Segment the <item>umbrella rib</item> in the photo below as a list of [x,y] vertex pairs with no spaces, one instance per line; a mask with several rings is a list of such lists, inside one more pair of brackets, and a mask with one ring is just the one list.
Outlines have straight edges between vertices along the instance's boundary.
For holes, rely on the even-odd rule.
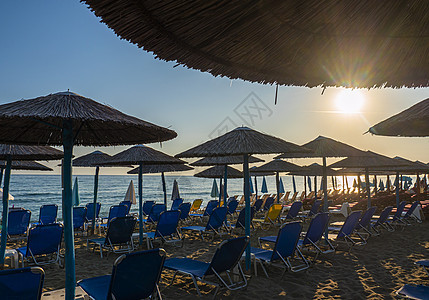
[[40,120],[33,118],[29,118],[32,120],[36,122],[41,123],[48,126],[52,127],[56,129],[62,130],[62,128],[58,126],[45,121]]
[[73,144],[75,143],[76,139],[82,128],[85,122],[86,121],[82,121],[77,131],[76,132],[76,133],[73,139]]

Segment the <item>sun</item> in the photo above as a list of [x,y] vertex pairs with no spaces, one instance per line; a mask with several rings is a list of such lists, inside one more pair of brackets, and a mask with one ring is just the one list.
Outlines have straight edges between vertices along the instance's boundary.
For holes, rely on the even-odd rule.
[[357,90],[346,89],[339,92],[336,97],[336,103],[337,111],[341,113],[348,114],[355,114],[360,113],[363,105],[365,101],[365,98],[362,93],[358,90]]

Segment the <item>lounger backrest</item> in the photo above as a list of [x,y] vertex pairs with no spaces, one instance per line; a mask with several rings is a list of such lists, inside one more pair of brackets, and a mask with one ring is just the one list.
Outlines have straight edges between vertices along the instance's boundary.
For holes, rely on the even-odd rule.
[[309,216],[312,216],[317,214],[319,209],[322,202],[321,200],[315,200],[311,208],[310,207]]
[[354,211],[347,217],[340,230],[337,236],[337,239],[346,236],[350,236],[355,229],[359,221],[360,216],[362,215],[362,211]]
[[314,217],[311,221],[305,237],[303,241],[303,245],[311,244],[311,242],[316,243],[320,240],[329,222],[329,217],[330,219],[329,213],[325,212],[326,213],[320,213],[315,216]]
[[282,210],[282,205],[280,204],[272,204],[269,210],[266,215],[265,220],[266,221],[270,220],[273,221],[274,221],[279,217]]
[[133,216],[127,216],[125,217],[119,217],[112,219],[108,226],[108,228],[105,240],[105,244],[111,243],[112,244],[123,244],[129,242],[131,238],[133,232],[137,221]]
[[181,214],[179,210],[172,210],[168,211],[165,211],[161,213],[158,221],[155,233],[155,237],[169,236],[175,233],[176,233],[179,220]]
[[49,224],[54,223],[56,222],[58,207],[56,204],[50,204],[48,205],[42,205],[40,208],[39,219],[39,223],[44,224]]
[[415,201],[407,211],[404,216],[406,218],[410,217],[413,213],[417,207],[420,203],[419,201]]
[[166,256],[166,252],[162,249],[152,249],[154,250],[143,251],[122,255],[115,261],[112,272],[107,299],[110,300],[114,299],[118,300],[125,299],[146,299],[154,293],[160,278]]
[[241,258],[243,253],[247,246],[249,242],[249,237],[240,237],[223,241],[219,246],[216,251],[205,274],[203,275],[214,275],[213,270],[217,272],[218,274],[225,271],[230,270],[236,266],[239,262]]
[[290,257],[294,254],[296,247],[297,243],[299,239],[302,227],[301,222],[297,221],[298,222],[292,222],[284,224],[281,228],[278,233],[271,260],[279,259],[279,254],[284,258]]
[[254,204],[253,207],[254,207],[256,212],[260,210],[262,206],[263,202],[263,199],[257,199]]
[[362,227],[366,228],[370,223],[373,216],[376,210],[376,207],[374,206],[369,208],[363,213],[363,214],[357,225],[358,228],[362,228]]
[[192,204],[191,211],[195,211],[199,210],[202,203],[202,199],[195,199]]
[[131,208],[131,204],[132,205],[131,201],[122,201],[118,204],[121,205],[126,205],[127,207],[127,213],[128,215]]
[[171,210],[177,210],[182,203],[183,203],[183,199],[179,198],[175,199],[174,199],[171,206]]
[[238,206],[238,201],[234,198],[230,200],[229,200],[227,204],[228,212],[228,214],[234,214]]
[[210,216],[206,226],[206,230],[212,230],[212,229],[216,230],[222,226],[226,218],[227,212],[227,208],[225,207],[216,207],[212,212]]
[[27,232],[29,225],[31,216],[31,212],[28,210],[23,209],[21,210],[15,210],[9,211],[8,218],[8,235],[19,235],[24,234]]
[[[87,211],[86,220],[88,221],[92,221],[94,214],[94,204],[92,203],[87,203],[86,205]],[[97,201],[96,206],[97,206],[96,217],[97,218],[99,217],[99,213],[101,208],[101,203],[98,203]]]
[[396,220],[401,218],[402,214],[402,213],[404,210],[406,203],[406,201],[401,201],[403,202],[400,202],[398,207],[397,208],[396,212],[393,217],[393,220]]
[[0,294],[2,299],[32,299],[36,300],[41,299],[42,292],[44,280],[44,272],[42,268],[38,267],[26,267],[28,268],[23,268],[7,270],[0,271]]
[[30,255],[30,253],[35,256],[36,255],[55,253],[59,250],[61,243],[63,232],[63,225],[56,223],[53,224],[39,225],[30,229],[27,242],[27,255]]
[[264,205],[263,211],[264,209],[264,211],[268,211],[273,204],[275,200],[273,197],[268,197],[265,202]]
[[389,215],[393,208],[393,206],[389,206],[387,207],[381,212],[380,216],[377,221],[376,224],[383,224],[388,219]]
[[86,213],[87,215],[87,209],[84,207],[73,207],[73,228],[81,228],[85,223]]
[[127,215],[128,207],[125,205],[114,205],[109,208],[108,224],[113,218],[122,217],[123,217]]
[[210,216],[214,209],[219,205],[219,201],[215,200],[212,200],[208,202],[204,212],[203,215],[204,216]]
[[148,221],[151,222],[157,222],[159,219],[160,214],[165,211],[166,211],[166,208],[164,204],[156,204],[154,205],[153,205],[150,213],[148,217]]
[[143,213],[145,216],[149,216],[150,213],[152,209],[153,205],[155,205],[155,202],[153,201],[145,201],[143,204]]
[[297,202],[293,202],[286,217],[286,219],[294,219],[298,215],[300,210],[301,210],[303,203],[300,201],[295,201]]
[[[246,210],[245,208],[241,210],[238,216],[235,227],[238,228],[245,228],[245,214]],[[255,213],[255,208],[253,205],[251,208],[250,214],[251,213],[250,220],[251,222],[253,218]]]
[[296,200],[298,193],[299,192],[294,192],[294,193],[291,198],[291,200],[292,202]]
[[187,202],[181,204],[178,209],[181,213],[180,214],[180,220],[186,220],[189,216],[190,211],[191,207],[191,203]]

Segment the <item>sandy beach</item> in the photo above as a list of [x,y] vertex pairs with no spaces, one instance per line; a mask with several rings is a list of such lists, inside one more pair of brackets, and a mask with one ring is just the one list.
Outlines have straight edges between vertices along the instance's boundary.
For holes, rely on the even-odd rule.
[[[416,266],[414,262],[420,259],[428,258],[429,250],[429,221],[425,221],[394,232],[383,231],[380,236],[370,238],[367,245],[362,247],[354,247],[350,254],[343,251],[338,251],[334,254],[327,254],[319,257],[309,269],[298,273],[286,272],[284,276],[280,279],[280,269],[270,268],[269,272],[270,278],[266,278],[260,268],[257,277],[253,274],[246,289],[234,292],[220,291],[217,298],[224,299],[277,299],[377,299],[392,298],[396,290],[406,283],[421,284],[428,284],[429,279],[424,270]],[[111,254],[106,258],[100,258],[99,252],[93,252],[86,249],[86,236],[80,236],[75,239],[76,245],[76,276],[77,280],[111,273],[112,265],[119,254]],[[209,262],[214,252],[216,247],[222,240],[230,237],[228,234],[214,240],[203,241],[195,235],[186,235],[183,248],[169,244],[162,246],[167,252],[168,257],[184,256]],[[172,273],[164,270],[160,286],[162,295],[166,299],[193,299],[197,296],[196,291],[190,278],[177,276],[172,286],[167,286],[171,279]],[[56,290],[65,287],[65,272],[56,265],[43,266],[46,274],[44,291]],[[251,241],[252,245],[257,245],[257,237],[275,234],[279,228],[272,228],[267,231],[258,229],[252,233]],[[212,297],[215,287],[200,283],[201,294]],[[19,243],[10,243],[7,248],[12,248]],[[145,245],[141,249],[146,250]],[[305,223],[304,228],[309,225]]]

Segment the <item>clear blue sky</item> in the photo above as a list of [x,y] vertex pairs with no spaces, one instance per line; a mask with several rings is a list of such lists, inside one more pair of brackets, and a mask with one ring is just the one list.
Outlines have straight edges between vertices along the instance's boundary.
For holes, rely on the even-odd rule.
[[[331,137],[365,150],[369,149],[390,156],[398,155],[414,160],[429,161],[428,138],[393,138],[362,135],[370,126],[424,99],[429,97],[428,89],[391,89],[361,90],[365,100],[360,114],[343,114],[338,112],[335,100],[341,89],[329,88],[321,95],[322,88],[279,87],[278,105],[274,105],[275,87],[222,78],[215,78],[209,74],[180,67],[173,68],[174,64],[156,60],[154,56],[119,38],[95,17],[86,6],[77,1],[46,0],[42,1],[17,1],[5,0],[0,2],[0,103],[31,98],[69,89],[74,92],[111,106],[123,112],[177,131],[178,137],[174,140],[163,143],[162,149],[157,145],[149,145],[173,155],[209,139],[221,123],[232,129],[232,125],[249,125],[255,129],[300,144],[310,141],[319,135]],[[256,115],[258,111],[252,108],[253,100],[265,110],[251,120],[245,115],[239,115],[247,110]],[[90,147],[74,149],[77,156],[93,151]],[[112,154],[121,151],[126,147],[100,149]],[[75,169],[75,173],[92,173],[92,170]],[[122,173],[112,168],[108,173]]]

